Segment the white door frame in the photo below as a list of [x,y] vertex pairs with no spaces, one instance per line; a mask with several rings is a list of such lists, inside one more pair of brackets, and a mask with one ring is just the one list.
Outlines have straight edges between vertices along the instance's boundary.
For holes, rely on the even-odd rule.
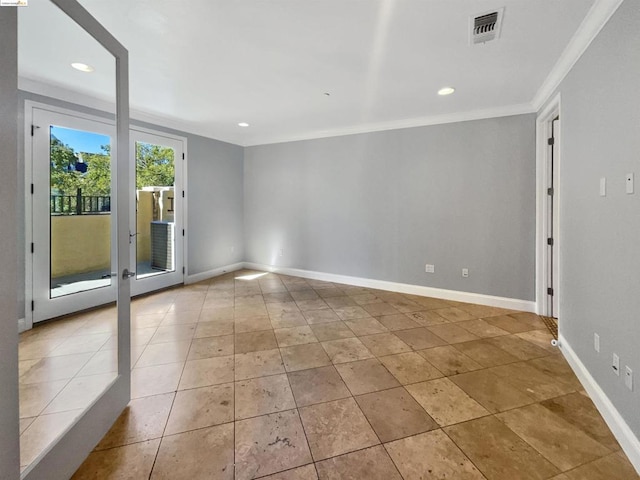
[[[116,139],[115,122],[107,118],[81,113],[73,110],[27,100],[25,104],[25,250],[25,324],[26,330],[32,328],[35,315],[31,308],[31,302],[39,296],[34,291],[36,274],[41,278],[49,276],[49,270],[45,271],[33,272],[42,267],[34,263],[34,255],[31,251],[31,242],[36,243],[35,247],[37,252],[50,248],[49,242],[34,238],[34,196],[31,191],[31,184],[34,184],[34,157],[37,153],[34,149],[34,136],[29,135],[31,125],[35,125],[35,110],[43,111],[72,118],[70,122],[79,121],[85,121],[100,124],[99,128],[105,129],[97,133],[108,134],[112,139]],[[77,297],[73,300],[79,310],[115,301],[116,295],[116,283],[115,278],[110,286],[87,291],[83,298]],[[51,319],[70,312],[61,307],[71,299],[63,296],[52,300],[48,308],[52,312]],[[111,271],[117,270],[115,254],[116,250],[114,229],[112,229],[111,238]],[[111,220],[117,223],[117,212],[113,207]],[[43,304],[43,299],[39,297],[36,306]],[[42,185],[36,185],[36,189],[41,189]],[[112,176],[116,169],[112,168]]]
[[[175,252],[176,264],[176,274],[174,278],[180,277],[181,281],[168,284],[163,281],[163,275],[153,276],[139,280],[134,278],[131,287],[134,296],[170,286],[183,283],[186,277],[187,225],[187,154],[187,138],[185,137],[143,127],[131,126],[131,143],[130,156],[132,164],[130,181],[132,188],[132,196],[135,191],[135,164],[136,160],[135,145],[135,136],[138,132],[142,134],[168,139],[174,142],[180,142],[182,146],[180,152],[176,152],[176,157],[173,162],[176,174],[176,179],[180,178],[180,192],[177,188],[174,193],[179,199],[176,203],[180,206],[180,222],[176,222],[175,227],[176,244],[178,247]],[[133,233],[137,222],[135,201],[132,201],[130,224],[130,229]],[[131,265],[130,270],[135,271],[136,261],[133,249],[131,255]],[[184,229],[184,235],[181,234]]]
[[[548,140],[551,136],[551,123],[555,117],[560,116],[561,106],[561,96],[558,92],[537,115],[536,124],[536,312],[541,315],[548,315],[549,311],[548,305],[547,282],[549,275],[549,258],[547,242],[549,235],[549,202],[554,200],[547,194],[547,180],[550,176],[550,160],[551,150],[548,144]],[[557,158],[553,160],[558,162],[557,175],[554,181],[554,193],[557,207],[554,212],[556,224],[560,225],[560,207],[561,195],[560,182],[562,165],[561,158],[561,141],[556,150]],[[557,230],[554,234],[554,248],[555,256],[554,260],[560,268],[560,247],[561,237]],[[554,280],[554,295],[559,297],[561,269],[558,268],[558,278]],[[554,312],[558,318],[560,312]],[[560,311],[562,306],[558,303]]]
[[[76,0],[50,0],[58,7],[73,21],[82,28],[114,56],[116,67],[115,83],[116,87],[116,131],[115,154],[117,163],[115,188],[116,194],[118,256],[117,262],[119,275],[115,278],[117,282],[118,374],[113,382],[59,439],[58,438],[42,456],[26,469],[22,476],[23,480],[32,480],[44,478],[52,480],[61,480],[70,478],[86,457],[109,429],[130,400],[131,360],[130,355],[130,281],[121,274],[120,270],[129,267],[128,231],[129,219],[129,114],[128,51]],[[18,388],[17,384],[7,388]]]

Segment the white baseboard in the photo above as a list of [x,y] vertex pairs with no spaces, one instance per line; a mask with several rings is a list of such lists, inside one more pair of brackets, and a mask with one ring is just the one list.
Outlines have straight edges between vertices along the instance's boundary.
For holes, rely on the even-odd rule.
[[27,323],[25,318],[20,318],[18,321],[19,334],[27,330]]
[[602,389],[591,375],[585,366],[562,334],[559,334],[559,344],[561,351],[592,400],[637,472],[640,474],[640,441],[634,434],[628,425]]
[[536,302],[467,292],[449,290],[423,286],[356,277],[291,268],[281,267],[245,262],[243,267],[247,268],[318,280],[391,291],[401,293],[425,296],[448,300],[471,303],[529,312],[535,312]]
[[202,281],[230,272],[240,270],[244,266],[243,262],[239,262],[230,265],[224,266],[218,268],[195,274],[186,276],[184,281],[185,285],[196,283]]

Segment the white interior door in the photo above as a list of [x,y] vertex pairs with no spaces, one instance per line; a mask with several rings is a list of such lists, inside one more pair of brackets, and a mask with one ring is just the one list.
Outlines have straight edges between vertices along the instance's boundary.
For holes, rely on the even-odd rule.
[[115,126],[111,123],[69,112],[32,108],[32,119],[32,244],[32,307],[34,323],[115,301],[116,297],[116,282],[110,272],[117,272],[116,243],[117,214],[114,199],[115,145]]
[[182,283],[184,279],[183,257],[184,253],[184,161],[185,139],[151,132],[133,129],[130,138],[131,177],[130,246],[131,270],[136,272],[131,285],[133,296]]

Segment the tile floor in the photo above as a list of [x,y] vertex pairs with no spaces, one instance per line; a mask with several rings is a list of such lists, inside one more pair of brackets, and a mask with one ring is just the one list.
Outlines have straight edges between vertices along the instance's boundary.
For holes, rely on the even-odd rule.
[[[532,314],[243,270],[194,285],[150,295],[132,302],[132,403],[76,473],[73,479],[253,479],[288,480],[363,479],[378,480],[459,479],[623,480],[639,478],[560,353],[550,345],[551,337],[540,318]],[[32,330],[21,342],[22,384],[52,383],[35,408],[25,411],[23,438],[41,420],[58,413],[74,418],[74,410],[52,413],[70,378],[107,377],[116,369],[113,355],[114,313],[108,309]]]

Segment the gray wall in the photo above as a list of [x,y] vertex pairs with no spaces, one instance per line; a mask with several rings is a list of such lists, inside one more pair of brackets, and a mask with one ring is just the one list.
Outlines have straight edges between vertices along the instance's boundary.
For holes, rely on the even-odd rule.
[[[486,294],[528,300],[534,300],[535,228],[535,115],[523,115],[450,124],[245,148],[245,258],[251,262]],[[425,274],[425,263],[435,263],[436,274]],[[462,267],[470,268],[470,278],[461,278]]]
[[[561,284],[560,330],[582,361],[628,423],[636,436],[640,437],[640,393],[640,252],[640,28],[640,1],[626,0],[561,84],[561,182],[560,186]],[[636,374],[635,393],[625,389],[623,375],[615,376],[610,365],[613,351],[619,354],[622,368],[628,364]],[[629,172],[635,172],[636,194],[625,195],[624,177]],[[607,178],[607,197],[599,197],[599,180],[602,176]],[[593,348],[593,332],[600,334],[601,350],[598,355]]]
[[[244,256],[243,245],[243,147],[134,120],[131,124],[186,137],[188,152],[187,190],[188,202],[188,273],[192,275],[242,261]],[[31,100],[94,115],[110,117],[105,113],[48,97],[19,91],[20,106],[18,112],[20,126],[24,125],[24,100]],[[24,222],[20,222],[18,243],[20,264],[19,274],[18,313],[20,317],[24,317],[25,300],[24,289]],[[18,197],[19,218],[24,219],[24,130],[19,128],[19,190]]]
[[17,243],[17,221],[16,188],[18,180],[17,169],[17,155],[18,133],[16,114],[18,106],[17,91],[17,17],[15,8],[1,7],[0,12],[0,90],[0,168],[2,172],[0,176],[0,274],[0,461],[0,476],[6,480],[19,478],[18,375],[18,333],[16,301],[18,280]]

